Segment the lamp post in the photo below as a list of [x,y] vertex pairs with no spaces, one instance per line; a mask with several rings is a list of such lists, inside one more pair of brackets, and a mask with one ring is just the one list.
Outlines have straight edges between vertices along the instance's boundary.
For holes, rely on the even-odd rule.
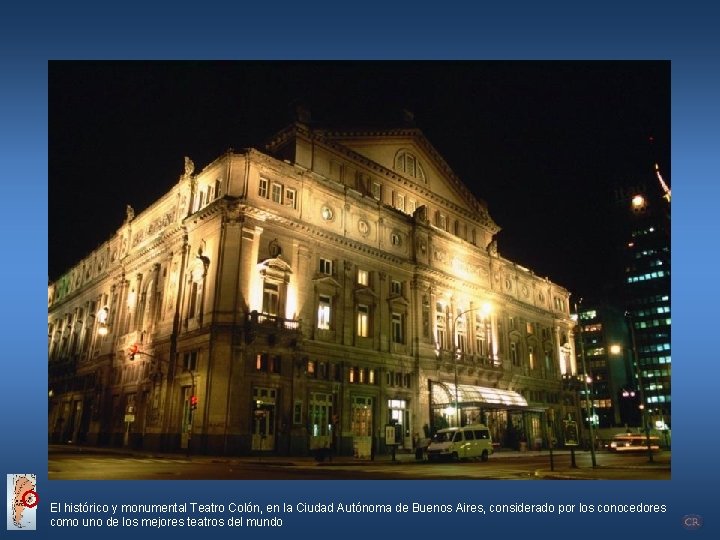
[[636,339],[633,318],[629,310],[625,312],[630,331],[634,366],[635,364],[635,374],[637,378],[643,427],[645,433],[648,457],[649,462],[654,462],[651,445],[650,436],[650,429],[647,416],[647,407],[642,376],[642,371],[639,362],[639,358],[637,352]]
[[591,459],[593,468],[597,467],[595,451],[595,440],[593,422],[594,420],[592,412],[592,401],[590,395],[588,384],[588,375],[586,366],[583,331],[580,314],[578,307],[582,300],[582,299],[575,303],[575,309],[577,316],[582,368],[583,372],[583,380],[586,404],[586,410],[588,417],[588,422],[590,437],[590,445]]
[[[468,309],[458,314],[453,320],[452,329],[453,351],[454,378],[455,394],[455,399],[456,419],[457,427],[460,427],[461,419],[459,400],[458,377],[458,367],[459,347],[457,341],[456,327],[459,320],[468,313],[479,311],[483,314],[483,319],[489,316],[492,309],[490,304],[486,302],[481,306]],[[466,346],[467,344],[467,332],[466,334]],[[489,344],[489,335],[487,339]]]

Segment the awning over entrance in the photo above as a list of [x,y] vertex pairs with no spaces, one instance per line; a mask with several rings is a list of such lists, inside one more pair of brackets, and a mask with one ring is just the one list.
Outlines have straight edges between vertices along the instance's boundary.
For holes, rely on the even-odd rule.
[[[462,385],[458,385],[457,397],[460,407],[470,407],[475,406],[489,408],[527,407],[528,404],[524,397],[518,393],[513,391],[472,385]],[[455,385],[451,383],[432,382],[432,402],[434,406],[450,406],[455,404],[456,398]]]

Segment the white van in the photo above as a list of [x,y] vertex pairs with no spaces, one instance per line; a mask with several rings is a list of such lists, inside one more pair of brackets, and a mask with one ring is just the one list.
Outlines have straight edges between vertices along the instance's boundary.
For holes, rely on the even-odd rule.
[[458,428],[449,428],[438,430],[433,437],[427,449],[428,460],[479,458],[483,461],[487,461],[489,456],[493,451],[492,440],[488,427],[482,424],[471,424]]

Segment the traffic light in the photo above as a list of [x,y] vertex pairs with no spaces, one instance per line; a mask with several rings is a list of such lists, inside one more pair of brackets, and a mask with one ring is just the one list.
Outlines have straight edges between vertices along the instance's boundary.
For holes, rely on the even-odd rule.
[[129,350],[129,358],[132,362],[134,360],[135,356],[139,351],[138,345],[136,344],[134,344]]
[[192,397],[191,395],[190,401],[191,409],[193,410],[197,409],[198,399],[198,397],[194,395]]

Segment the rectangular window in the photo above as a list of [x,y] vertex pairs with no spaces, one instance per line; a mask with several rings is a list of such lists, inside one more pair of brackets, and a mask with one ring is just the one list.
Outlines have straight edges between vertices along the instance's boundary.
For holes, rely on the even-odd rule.
[[293,411],[293,424],[302,424],[302,400],[296,400],[294,404]]
[[511,361],[513,366],[519,366],[520,364],[519,357],[517,349],[517,345],[515,342],[511,342],[510,345],[510,355]]
[[188,318],[191,319],[195,317],[196,313],[197,301],[198,289],[198,285],[196,282],[192,282],[189,298],[188,314]]
[[369,275],[367,270],[359,269],[358,268],[358,272],[357,283],[361,285],[368,286],[369,284]]
[[296,190],[288,187],[285,191],[285,205],[293,209],[297,209],[297,201],[296,194],[297,196]]
[[392,280],[391,281],[391,294],[400,296],[402,293],[402,285],[400,281]]
[[478,331],[476,331],[476,353],[481,356],[487,356],[486,351],[486,347],[485,336]]
[[377,200],[381,200],[382,193],[381,184],[378,182],[372,182],[371,189],[371,193],[373,198]]
[[527,322],[526,325],[526,330],[527,334],[534,334],[534,323],[530,322]]
[[277,355],[271,357],[268,371],[272,373],[280,374],[281,372],[281,357]]
[[319,262],[319,273],[327,275],[333,275],[333,261],[327,259],[321,258]]
[[192,351],[184,354],[183,359],[183,365],[184,371],[195,371],[197,368],[197,358],[198,354],[197,351]]
[[215,183],[214,195],[215,199],[219,198],[221,195],[221,182],[218,178]]
[[263,313],[274,316],[278,316],[279,296],[279,288],[278,284],[265,282],[264,284],[263,297]]
[[535,369],[535,364],[534,347],[532,346],[528,346],[528,353],[529,365],[530,369]]
[[448,229],[448,222],[447,217],[443,214],[439,214],[439,218],[438,225],[439,228],[447,231]]
[[257,354],[256,357],[256,371],[265,371],[267,370],[268,362],[268,355],[266,354]]
[[409,213],[413,215],[417,208],[417,203],[415,200],[411,199],[409,201]]
[[259,181],[258,194],[259,197],[266,198],[266,200],[269,196],[268,185],[268,180],[260,177]]
[[446,319],[444,307],[443,305],[438,303],[436,306],[436,329],[437,343],[440,350],[443,350],[447,348],[446,335]]
[[358,305],[357,324],[357,335],[360,337],[369,337],[369,307],[366,305]]
[[322,329],[326,330],[330,329],[331,305],[331,296],[321,295],[319,296],[318,319],[318,329]]
[[274,203],[282,204],[283,186],[277,183],[273,183],[272,185],[271,198]]
[[391,320],[391,330],[392,338],[394,343],[404,343],[403,320],[402,314],[398,313],[392,313]]
[[401,194],[396,194],[396,208],[401,211],[405,213],[405,195]]

